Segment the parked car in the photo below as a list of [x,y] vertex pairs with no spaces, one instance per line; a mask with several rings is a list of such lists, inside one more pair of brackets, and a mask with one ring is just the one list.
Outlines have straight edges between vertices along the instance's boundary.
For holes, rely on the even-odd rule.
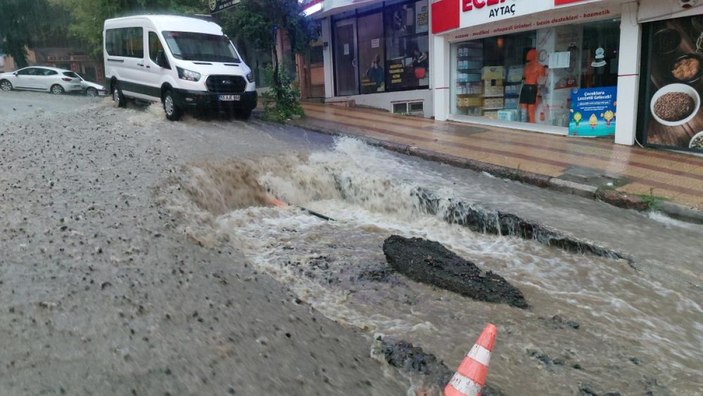
[[38,66],[30,66],[11,72],[0,74],[0,89],[4,91],[9,91],[14,89],[21,90],[46,91],[55,94],[62,94],[68,92],[82,91],[81,80],[74,72],[69,70],[50,67]]
[[81,80],[82,93],[87,96],[93,97],[100,96],[106,96],[106,91],[103,85],[98,84],[84,79],[81,75],[77,73],[72,72],[69,76],[73,77],[73,74]]

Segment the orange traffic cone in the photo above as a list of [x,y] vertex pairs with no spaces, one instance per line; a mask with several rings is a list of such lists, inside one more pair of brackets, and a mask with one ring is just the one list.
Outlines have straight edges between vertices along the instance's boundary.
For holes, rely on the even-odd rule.
[[283,208],[287,207],[288,205],[284,202],[278,199],[273,196],[267,194],[266,197],[266,202],[276,207]]
[[463,360],[452,378],[445,388],[444,393],[445,396],[479,396],[481,390],[485,383],[492,350],[494,345],[497,333],[497,329],[495,325],[489,323],[485,328],[474,345]]

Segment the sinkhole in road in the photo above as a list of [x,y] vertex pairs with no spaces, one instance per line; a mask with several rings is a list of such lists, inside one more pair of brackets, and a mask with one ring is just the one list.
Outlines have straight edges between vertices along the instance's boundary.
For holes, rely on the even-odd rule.
[[[696,390],[697,366],[703,360],[700,305],[675,287],[638,274],[629,258],[588,241],[582,241],[550,227],[478,204],[497,198],[465,182],[422,167],[414,162],[351,139],[339,139],[330,151],[185,166],[159,193],[160,199],[179,219],[179,225],[186,235],[206,247],[229,243],[239,249],[251,263],[277,280],[328,318],[371,334],[407,340],[435,354],[453,369],[486,322],[496,323],[501,331],[490,371],[490,382],[507,394],[572,394],[582,387],[600,392],[643,393],[689,393]],[[532,308],[526,310],[472,300],[431,286],[415,283],[390,270],[382,250],[383,241],[392,234],[435,240],[480,267],[500,274],[521,290]],[[291,204],[287,209],[267,206],[271,195]],[[330,222],[299,208],[304,208],[335,218]]]

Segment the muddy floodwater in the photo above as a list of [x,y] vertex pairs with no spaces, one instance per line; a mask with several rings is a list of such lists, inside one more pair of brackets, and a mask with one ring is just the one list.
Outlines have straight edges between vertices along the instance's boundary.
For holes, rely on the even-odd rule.
[[[70,394],[123,395],[176,394],[412,395],[420,387],[438,393],[435,379],[389,366],[378,353],[378,342],[410,342],[454,370],[489,321],[499,328],[487,382],[504,395],[700,395],[703,388],[703,268],[700,258],[703,226],[675,221],[659,214],[626,211],[602,203],[384,151],[354,139],[329,137],[293,127],[267,124],[255,119],[245,122],[215,116],[167,122],[159,106],[114,109],[109,100],[12,92],[0,93],[0,251],[0,395]],[[485,271],[496,273],[520,290],[529,307],[525,309],[478,301],[410,280],[390,269],[383,251],[384,241],[392,235],[436,241]],[[501,226],[507,220],[543,231],[525,239]]]
[[[560,249],[509,235],[488,235],[447,221],[442,213],[429,215],[417,199],[417,188],[428,188],[447,202],[464,200],[477,207],[499,206],[502,197],[465,182],[452,171],[431,170],[352,139],[338,139],[333,150],[253,160],[187,166],[162,194],[170,209],[183,214],[185,231],[204,245],[230,244],[242,250],[257,267],[268,273],[329,318],[373,334],[408,340],[441,358],[454,369],[486,322],[496,323],[499,332],[488,380],[507,395],[540,394],[567,395],[581,392],[633,394],[698,394],[703,387],[700,375],[703,361],[703,314],[700,283],[676,275],[658,276],[689,257],[671,255],[666,263],[632,250],[619,259]],[[485,270],[494,271],[522,290],[530,306],[527,310],[476,301],[411,281],[391,271],[381,249],[384,240],[394,234],[437,241]],[[662,218],[659,222],[624,210],[624,215],[661,232],[684,235],[692,241],[703,236],[700,226],[679,226]],[[267,193],[291,204],[285,208],[265,207]],[[304,209],[335,219],[328,222]],[[505,201],[519,201],[520,197],[505,197]],[[659,246],[663,252],[676,246]],[[624,248],[614,243],[612,249]]]

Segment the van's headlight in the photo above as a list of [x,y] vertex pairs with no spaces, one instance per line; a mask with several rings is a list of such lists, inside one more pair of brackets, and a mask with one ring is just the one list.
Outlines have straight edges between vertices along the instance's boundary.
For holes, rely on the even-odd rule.
[[249,83],[253,83],[255,81],[254,78],[253,74],[254,73],[250,72],[246,75],[246,77]]
[[178,74],[179,78],[184,80],[197,82],[201,78],[201,74],[197,72],[184,69],[177,67]]

